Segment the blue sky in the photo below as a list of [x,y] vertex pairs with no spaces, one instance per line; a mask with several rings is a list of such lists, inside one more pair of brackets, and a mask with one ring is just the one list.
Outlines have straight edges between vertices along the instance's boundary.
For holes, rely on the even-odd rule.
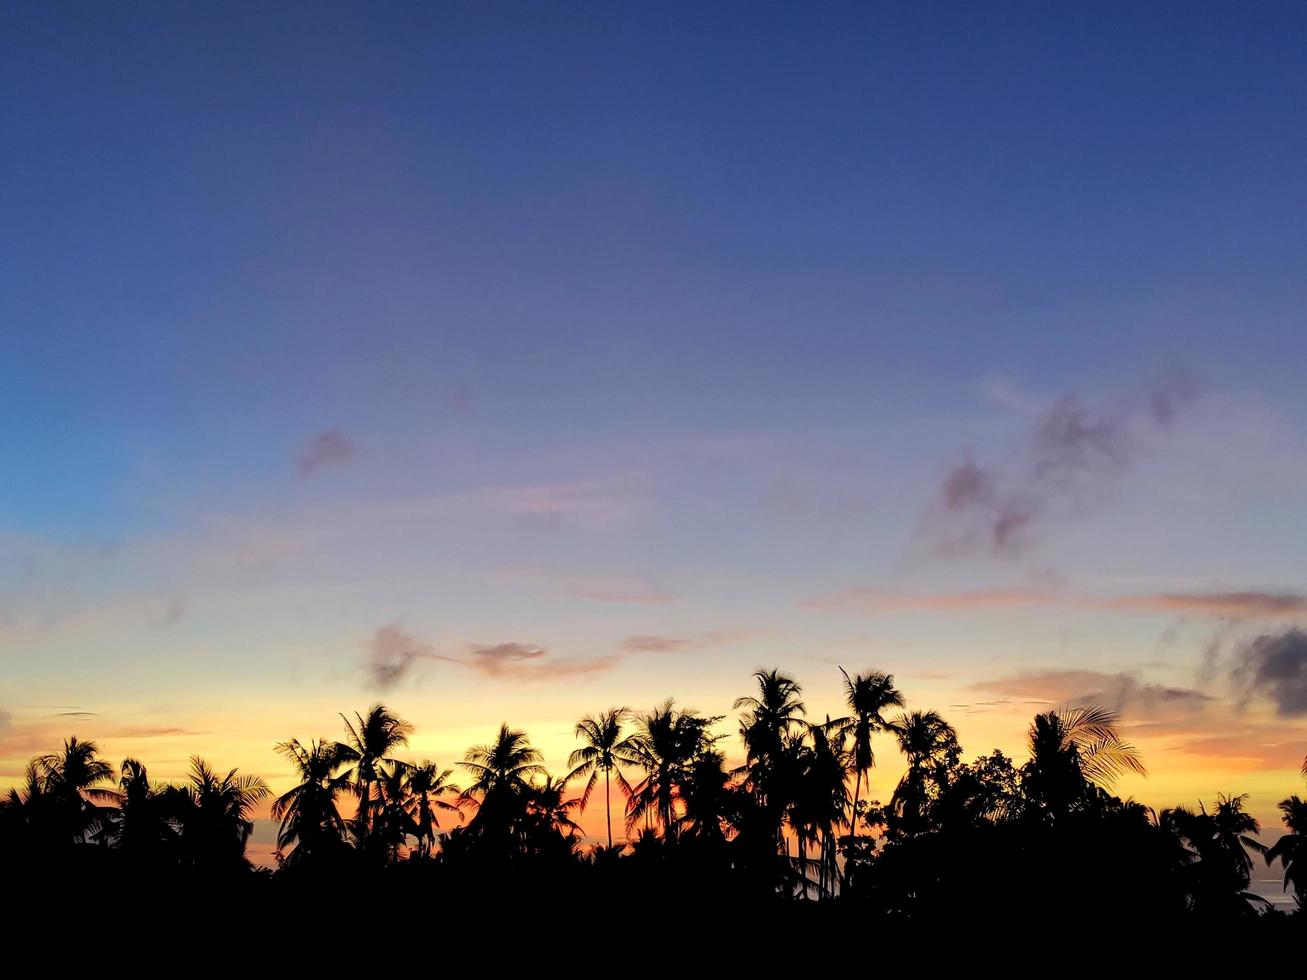
[[[457,755],[463,733],[518,708],[561,748],[576,711],[678,695],[723,711],[758,663],[784,662],[808,682],[815,711],[836,710],[835,662],[895,669],[920,698],[955,705],[970,749],[1019,742],[1025,705],[984,715],[973,685],[1042,674],[1047,701],[1112,690],[1133,723],[1157,723],[1154,701],[1111,685],[1160,683],[1220,701],[1225,730],[1251,725],[1275,751],[1210,760],[1211,707],[1150,747],[1184,773],[1165,788],[1210,795],[1221,764],[1269,787],[1307,735],[1270,689],[1233,690],[1253,637],[1292,631],[1307,605],[1234,604],[1226,592],[1298,596],[1307,577],[1305,402],[1307,12],[1294,4],[1034,4],[284,5],[10,5],[0,20],[0,416],[0,654],[5,663],[0,780],[57,724],[39,704],[77,705],[114,747],[155,718],[163,759],[181,759],[197,725],[231,738],[233,761],[272,771],[271,742],[351,705],[382,693],[422,722],[457,717],[435,748]],[[380,691],[371,672],[386,625],[405,636],[402,682]],[[948,480],[970,461],[984,479],[951,510]],[[241,742],[230,701],[268,705]],[[1019,511],[1016,545],[991,548],[985,535]],[[630,638],[662,638],[663,657]]]

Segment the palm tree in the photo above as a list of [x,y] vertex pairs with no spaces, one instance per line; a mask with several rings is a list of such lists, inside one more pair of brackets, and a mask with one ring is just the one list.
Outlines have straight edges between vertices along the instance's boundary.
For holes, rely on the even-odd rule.
[[1244,809],[1246,795],[1232,797],[1220,794],[1214,811],[1209,812],[1202,803],[1196,812],[1182,806],[1164,812],[1160,822],[1183,840],[1197,857],[1197,864],[1191,866],[1192,885],[1191,894],[1195,909],[1206,914],[1218,913],[1251,914],[1253,903],[1266,900],[1247,891],[1253,865],[1252,853],[1265,854],[1268,848],[1255,838],[1260,831],[1259,822]]
[[473,775],[474,781],[462,794],[463,798],[477,806],[478,811],[473,823],[479,826],[491,825],[506,829],[515,818],[533,779],[547,775],[541,763],[541,753],[531,746],[525,731],[511,729],[503,722],[494,742],[470,748],[461,766]]
[[901,751],[908,761],[908,768],[891,798],[891,809],[898,818],[903,832],[911,835],[925,830],[932,784],[936,790],[943,790],[948,784],[948,771],[958,760],[960,748],[955,730],[935,711],[912,711],[891,724]]
[[139,760],[128,758],[121,765],[118,795],[119,807],[116,823],[116,841],[118,848],[136,857],[148,860],[157,858],[164,847],[177,843],[178,837],[175,825],[176,814],[170,804],[174,798],[167,790],[151,783],[146,767]]
[[396,761],[390,755],[395,749],[407,745],[409,736],[414,730],[411,724],[398,718],[381,704],[374,704],[365,716],[355,713],[355,723],[342,714],[347,734],[346,742],[337,744],[343,762],[354,765],[347,775],[351,776],[359,803],[356,819],[357,835],[361,841],[367,837],[373,785],[379,777],[379,765]]
[[447,794],[460,794],[460,787],[448,782],[453,770],[440,768],[433,762],[424,760],[420,763],[406,767],[407,796],[406,809],[413,823],[413,832],[418,842],[418,857],[423,858],[429,857],[435,838],[435,829],[440,826],[436,814],[437,809],[455,812],[462,818],[459,803],[441,799]]
[[794,679],[776,669],[756,671],[753,676],[759,686],[758,696],[739,697],[733,704],[735,710],[743,709],[740,732],[747,750],[747,771],[751,787],[769,816],[778,850],[785,847],[782,831],[784,812],[790,798],[795,777],[793,759],[795,748],[794,735],[807,727],[802,717],[807,711],[800,697],[802,688]]
[[857,809],[862,781],[867,780],[875,761],[871,740],[873,734],[887,729],[888,723],[883,714],[891,708],[902,708],[904,704],[903,694],[894,686],[894,676],[879,672],[855,675],[852,679],[842,667],[846,702],[852,716],[843,720],[845,729],[852,734],[852,748],[850,760],[855,773],[855,788],[849,817],[850,833],[856,835]]
[[710,751],[716,740],[708,731],[721,717],[701,717],[691,709],[680,711],[670,698],[648,714],[637,717],[636,731],[629,741],[635,764],[644,770],[644,777],[631,791],[628,801],[626,819],[628,833],[643,818],[648,830],[651,818],[660,822],[665,838],[675,837],[677,827],[676,807],[682,784],[687,780],[691,764],[703,752]]
[[678,783],[678,792],[684,811],[681,821],[687,839],[706,844],[720,844],[726,840],[725,827],[730,817],[732,795],[731,778],[725,767],[725,756],[715,748],[699,752],[689,764]]
[[570,815],[580,807],[580,798],[564,799],[566,779],[556,780],[546,775],[540,783],[531,787],[527,796],[528,812],[540,818],[546,828],[574,841],[581,828]]
[[26,860],[38,853],[46,853],[68,843],[68,838],[61,835],[59,821],[55,819],[55,800],[47,794],[36,761],[32,760],[25,768],[22,788],[12,788],[4,799],[0,799],[0,855],[9,850],[13,859]]
[[[817,884],[819,898],[831,893],[836,876],[836,830],[845,825],[849,804],[846,778],[848,753],[844,745],[846,730],[841,721],[832,722],[829,717],[824,725],[813,725],[809,730],[810,744],[802,750],[795,796],[791,806],[791,825],[799,838],[801,859],[806,857],[805,849],[808,841],[819,845],[817,864],[818,875]],[[800,865],[805,878],[805,896],[807,863],[804,859]]]
[[[338,771],[345,760],[338,743],[312,741],[306,746],[296,738],[278,744],[274,749],[293,765],[298,783],[272,803],[272,817],[280,822],[277,840],[278,853],[287,864],[300,864],[310,858],[339,851],[343,846],[345,825],[338,808],[338,798],[349,789],[349,774]],[[287,856],[287,847],[294,847]]]
[[1307,802],[1294,795],[1277,804],[1283,815],[1283,821],[1290,831],[1283,836],[1263,854],[1268,865],[1280,859],[1284,866],[1284,888],[1293,887],[1295,896],[1300,906],[1307,907]]
[[48,797],[51,807],[59,812],[60,831],[65,839],[75,843],[86,842],[102,829],[107,806],[118,803],[117,793],[97,785],[112,778],[113,770],[110,764],[97,758],[97,743],[72,737],[65,741],[62,752],[43,755],[35,759],[35,770],[39,778],[43,794]]
[[1109,789],[1117,778],[1127,773],[1146,775],[1147,771],[1136,749],[1118,734],[1116,713],[1097,704],[1065,708],[1037,715],[1028,731],[1028,746],[1032,758],[1026,767],[1024,785],[1033,797],[1043,803],[1050,815],[1064,813],[1079,801],[1085,799],[1091,783]]
[[631,737],[623,737],[623,724],[629,716],[629,708],[621,707],[601,712],[598,717],[586,716],[577,723],[574,734],[586,744],[571,753],[568,760],[570,771],[564,781],[589,776],[580,800],[580,809],[584,812],[601,771],[604,777],[608,849],[613,847],[611,815],[610,776],[615,773],[621,789],[629,799],[632,789],[621,770],[621,765],[638,765],[637,749]]
[[253,814],[258,804],[270,795],[269,787],[259,776],[241,775],[233,768],[221,777],[199,756],[192,756],[188,786],[183,789],[190,801],[182,820],[184,844],[191,860],[198,865],[233,868],[249,867],[244,855],[245,846],[253,829]]

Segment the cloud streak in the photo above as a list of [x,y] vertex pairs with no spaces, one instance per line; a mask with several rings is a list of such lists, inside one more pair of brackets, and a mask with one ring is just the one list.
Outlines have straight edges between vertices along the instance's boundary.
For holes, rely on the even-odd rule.
[[1307,614],[1307,594],[1273,591],[1231,591],[1150,593],[1116,596],[1095,596],[1061,590],[1004,588],[947,593],[907,593],[868,587],[854,587],[839,593],[800,600],[799,608],[820,612],[849,612],[870,615],[882,615],[918,612],[952,614],[992,611],[1017,608],[1061,606],[1131,613],[1189,615],[1233,619],[1288,619]]
[[1154,713],[1169,710],[1185,713],[1201,710],[1216,699],[1196,689],[1167,686],[1143,681],[1137,674],[1124,672],[1110,673],[1080,669],[1034,672],[972,684],[969,689],[982,693],[1049,703],[1099,703],[1120,712],[1133,709]]

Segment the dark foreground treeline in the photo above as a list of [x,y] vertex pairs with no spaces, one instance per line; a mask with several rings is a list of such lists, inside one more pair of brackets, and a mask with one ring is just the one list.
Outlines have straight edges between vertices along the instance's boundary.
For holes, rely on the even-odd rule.
[[[417,897],[452,908],[486,894],[567,906],[619,900],[707,909],[765,904],[929,923],[1086,915],[1183,922],[1248,920],[1264,930],[1301,930],[1307,898],[1307,804],[1295,794],[1280,803],[1288,833],[1267,850],[1241,796],[1220,797],[1210,806],[1153,811],[1109,792],[1115,777],[1144,769],[1135,749],[1121,738],[1111,711],[1088,705],[1039,714],[1028,729],[1028,760],[1020,766],[998,751],[965,763],[954,729],[934,711],[908,711],[890,675],[845,675],[846,717],[808,720],[799,685],[780,671],[758,671],[756,694],[736,701],[746,762],[731,770],[713,729],[720,720],[666,703],[643,715],[619,707],[579,721],[568,774],[552,778],[524,733],[503,725],[494,741],[467,751],[460,788],[451,769],[397,758],[413,728],[380,705],[345,722],[344,740],[285,741],[276,747],[297,772],[297,785],[276,798],[259,777],[215,772],[198,757],[183,785],[154,784],[140,761],[126,759],[117,770],[98,756],[95,744],[70,738],[61,751],[32,760],[23,785],[0,803],[0,857],[9,879],[55,889],[112,884],[117,894],[237,896],[250,902],[316,896],[367,879],[384,885],[384,895]],[[1279,864],[1298,905],[1294,915],[1277,914],[1248,890],[1254,862]],[[254,815],[267,800],[279,825],[276,871],[253,869],[245,853]],[[891,744],[903,754],[908,768],[885,805],[865,797],[878,752]],[[583,848],[575,816],[589,805],[624,799],[625,825],[606,823],[601,845]]]

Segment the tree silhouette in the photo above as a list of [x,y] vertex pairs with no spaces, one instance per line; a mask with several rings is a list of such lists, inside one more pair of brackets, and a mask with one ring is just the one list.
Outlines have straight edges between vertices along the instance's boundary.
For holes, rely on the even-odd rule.
[[621,765],[638,765],[638,751],[631,737],[624,735],[623,726],[629,715],[629,709],[622,707],[601,712],[598,717],[586,716],[576,725],[575,735],[584,741],[583,746],[572,752],[568,760],[570,770],[565,781],[577,778],[588,778],[580,800],[580,807],[583,812],[602,771],[604,779],[605,816],[607,831],[607,846],[611,850],[613,846],[611,814],[610,778],[614,773],[625,796],[629,799],[632,789],[621,770]]
[[97,758],[98,749],[94,741],[84,742],[72,737],[65,741],[62,752],[40,756],[34,761],[41,787],[41,793],[60,825],[59,836],[72,843],[86,843],[104,828],[108,805],[118,802],[115,792],[98,786],[112,778],[113,770],[110,764]]
[[1247,796],[1228,796],[1218,795],[1217,806],[1210,813],[1201,802],[1197,811],[1182,806],[1164,812],[1162,820],[1192,851],[1196,861],[1188,867],[1191,900],[1196,910],[1208,916],[1253,914],[1253,906],[1266,900],[1247,891],[1253,864],[1252,853],[1264,854],[1268,849],[1255,838],[1260,831],[1259,822],[1243,809]]
[[373,787],[380,775],[379,766],[395,762],[390,753],[406,744],[414,726],[390,713],[383,705],[374,704],[365,716],[356,713],[354,723],[342,714],[341,718],[345,725],[347,738],[337,748],[342,760],[353,767],[346,773],[350,777],[359,802],[355,823],[357,837],[364,842],[368,836]]
[[1085,705],[1037,715],[1028,731],[1028,746],[1031,758],[1025,769],[1024,779],[1027,790],[1052,819],[1064,814],[1090,797],[1092,784],[1108,789],[1121,776],[1127,773],[1146,775],[1146,770],[1136,749],[1118,734],[1116,713],[1097,705]]
[[1282,861],[1284,868],[1284,887],[1287,891],[1291,886],[1299,906],[1307,905],[1307,802],[1294,795],[1279,802],[1278,806],[1283,815],[1282,819],[1289,831],[1264,853],[1268,865],[1277,860]]
[[932,797],[947,789],[950,768],[957,763],[960,749],[955,730],[935,711],[912,711],[900,717],[890,725],[909,766],[892,796],[891,811],[895,818],[894,830],[899,833],[910,835],[927,830]]
[[441,769],[433,762],[425,760],[406,769],[407,794],[405,808],[412,822],[412,832],[418,842],[417,855],[421,858],[429,857],[435,841],[435,830],[440,826],[436,810],[442,810],[458,814],[461,821],[462,815],[460,803],[444,799],[445,795],[453,795],[456,799],[461,790],[449,780],[453,773],[450,769]]
[[644,776],[632,789],[628,800],[626,820],[628,832],[643,819],[648,830],[652,819],[658,822],[666,839],[676,837],[678,821],[677,803],[694,761],[702,752],[711,750],[715,740],[709,733],[710,726],[722,719],[703,717],[691,710],[680,711],[670,699],[648,713],[637,717],[635,733],[628,741],[634,763],[644,771]]
[[869,779],[869,772],[876,763],[871,737],[877,732],[887,730],[889,724],[884,714],[891,709],[903,707],[905,702],[901,692],[895,687],[892,675],[876,672],[854,675],[852,679],[842,666],[840,670],[843,677],[846,704],[851,714],[841,722],[853,741],[849,761],[855,775],[855,786],[850,808],[849,821],[850,833],[856,835],[857,808],[862,784]]
[[[610,895],[623,897],[619,913],[641,922],[636,903],[695,912],[814,899],[812,924],[837,923],[821,908],[836,901],[870,926],[911,922],[942,930],[965,924],[1095,930],[1117,921],[1246,921],[1269,936],[1290,919],[1248,891],[1256,856],[1284,865],[1284,885],[1304,905],[1303,836],[1307,805],[1296,795],[1279,802],[1287,833],[1266,849],[1244,796],[1218,796],[1213,806],[1152,811],[1111,791],[1118,777],[1146,772],[1137,751],[1121,737],[1114,714],[1091,704],[1037,714],[1027,731],[1029,759],[1020,766],[998,750],[964,764],[957,733],[938,712],[906,707],[891,720],[884,713],[904,701],[888,674],[842,675],[849,715],[810,724],[798,681],[775,668],[753,673],[754,693],[735,702],[741,713],[737,749],[722,746],[713,729],[723,720],[665,702],[642,715],[616,707],[579,721],[566,776],[553,778],[525,732],[503,723],[492,742],[469,749],[461,766],[472,780],[464,791],[451,784],[452,770],[398,757],[412,728],[380,705],[346,723],[347,740],[282,741],[275,748],[294,770],[292,785],[270,803],[277,830],[277,871],[255,871],[246,855],[256,813],[271,794],[263,781],[233,769],[222,773],[197,757],[180,785],[155,783],[141,760],[126,758],[115,771],[92,743],[70,737],[58,751],[33,758],[19,784],[0,798],[0,859],[13,882],[82,890],[112,882],[117,893],[136,884],[171,897],[193,884],[212,895],[316,902],[323,886],[388,902],[544,902],[562,905]],[[606,804],[614,779],[625,796],[629,845],[583,848],[579,819],[603,773]],[[860,798],[876,760],[870,741],[882,730],[894,737],[906,766],[887,807]],[[458,825],[437,833],[442,812],[459,815]],[[345,794],[359,801],[352,819],[340,812]],[[854,820],[885,833],[858,835]],[[732,770],[726,760],[738,750],[744,763]],[[574,779],[585,780],[576,798],[568,790]],[[462,807],[476,808],[464,825]]]
[[296,738],[276,745],[276,751],[292,764],[298,784],[272,802],[272,818],[281,821],[276,844],[283,863],[294,866],[313,859],[340,855],[346,828],[338,807],[339,797],[350,789],[349,773],[340,771],[346,759],[339,744],[318,740],[305,745]]
[[782,830],[785,810],[790,800],[797,777],[796,755],[799,745],[795,738],[806,730],[806,707],[800,699],[802,689],[794,679],[776,669],[755,671],[753,677],[758,686],[758,695],[736,698],[733,709],[745,709],[740,721],[740,733],[746,747],[747,761],[744,774],[761,807],[767,814],[777,848],[785,848]]
[[253,828],[252,816],[257,805],[271,794],[268,786],[260,777],[240,774],[236,768],[221,776],[198,756],[193,756],[187,784],[180,791],[183,803],[180,820],[187,859],[195,866],[217,870],[235,871],[249,867],[243,852]]

